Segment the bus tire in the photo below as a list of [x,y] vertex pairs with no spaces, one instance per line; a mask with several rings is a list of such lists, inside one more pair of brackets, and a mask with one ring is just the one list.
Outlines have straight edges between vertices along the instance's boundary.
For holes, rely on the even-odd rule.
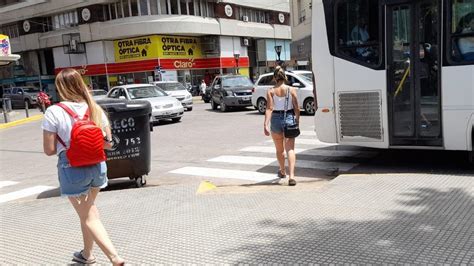
[[469,163],[473,165],[474,167],[474,128],[473,131],[471,133],[471,151],[468,151],[468,157]]

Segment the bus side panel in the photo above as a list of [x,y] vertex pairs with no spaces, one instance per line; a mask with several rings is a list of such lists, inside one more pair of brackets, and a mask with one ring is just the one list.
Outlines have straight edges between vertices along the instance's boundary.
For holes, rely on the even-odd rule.
[[468,65],[466,66],[460,66],[446,67],[442,69],[442,96],[443,132],[445,149],[450,150],[472,150],[471,132],[473,127],[474,107],[474,65]]
[[[339,93],[349,92],[353,93],[374,92],[380,93],[381,102],[381,106],[382,140],[369,139],[360,137],[349,137],[341,138],[339,142],[342,144],[378,148],[389,148],[389,138],[387,99],[387,92],[385,88],[387,85],[386,70],[375,70],[344,60],[339,58],[335,58],[335,86],[336,98]],[[341,125],[339,116],[336,116],[338,132],[341,130]],[[336,106],[336,115],[340,112],[338,104]]]
[[[318,109],[315,116],[315,129],[317,136],[321,141],[331,143],[337,143],[337,136],[335,120],[334,95],[334,58],[330,53],[326,31],[326,24],[323,3],[320,1],[313,1],[313,12],[312,17],[313,21],[312,26],[312,55],[313,69],[315,76],[317,99]],[[329,110],[329,112],[323,112],[323,110]]]

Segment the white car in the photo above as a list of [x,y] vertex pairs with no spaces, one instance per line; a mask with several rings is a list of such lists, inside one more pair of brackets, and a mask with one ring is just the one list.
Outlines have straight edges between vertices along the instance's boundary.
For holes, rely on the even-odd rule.
[[[306,71],[298,70],[296,71],[287,71],[286,73],[288,80],[288,85],[297,88],[298,102],[301,109],[310,115],[315,115],[315,107],[313,89],[313,73],[310,71]],[[252,94],[252,103],[255,108],[262,114],[264,114],[266,109],[266,97],[267,91],[275,86],[275,81],[273,78],[273,73],[261,74],[255,85],[254,90]]]
[[103,99],[107,97],[107,91],[99,89],[95,90],[90,90],[90,92],[94,100],[98,100]]
[[168,95],[168,94],[156,86],[148,84],[133,84],[127,85],[113,87],[106,96],[109,98],[114,98],[132,100],[144,100],[150,102],[152,109],[152,115],[151,122],[157,122],[161,120],[166,120],[170,119],[174,122],[180,121],[184,113],[184,109],[180,101],[173,97]]
[[176,81],[158,81],[150,83],[158,87],[163,90],[169,95],[174,97],[179,100],[187,111],[191,111],[193,108],[193,101],[191,93],[180,83]]

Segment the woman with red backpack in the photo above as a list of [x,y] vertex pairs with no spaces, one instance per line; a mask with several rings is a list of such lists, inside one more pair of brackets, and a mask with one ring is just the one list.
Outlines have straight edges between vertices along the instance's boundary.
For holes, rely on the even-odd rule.
[[98,209],[95,204],[95,200],[101,188],[107,187],[107,168],[105,162],[106,158],[103,150],[112,148],[111,131],[109,121],[103,110],[93,100],[80,74],[75,69],[64,69],[57,75],[55,83],[61,99],[60,103],[51,107],[46,110],[42,124],[43,132],[43,144],[44,152],[49,156],[58,155],[58,171],[61,195],[69,198],[80,219],[84,245],[83,249],[73,254],[73,261],[85,264],[92,264],[97,261],[92,253],[94,241],[114,265],[123,265],[124,261],[118,254],[107,233],[99,217]]

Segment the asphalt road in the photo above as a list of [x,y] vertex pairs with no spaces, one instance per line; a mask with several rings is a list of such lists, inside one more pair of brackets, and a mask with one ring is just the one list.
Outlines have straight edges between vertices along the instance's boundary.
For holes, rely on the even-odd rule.
[[[252,108],[236,110],[224,113],[212,110],[209,104],[197,101],[192,112],[186,112],[180,123],[162,122],[156,125],[151,135],[151,171],[147,179],[148,186],[177,184],[191,182],[198,180],[209,180],[220,186],[267,183],[274,182],[273,177],[278,168],[274,160],[273,145],[270,138],[263,135],[263,116]],[[302,116],[300,125],[304,133],[297,141],[298,155],[297,175],[302,182],[321,181],[325,182],[331,180],[340,173],[356,174],[379,173],[451,173],[474,174],[471,166],[466,163],[466,154],[462,152],[396,150],[388,151],[351,147],[325,145],[317,141],[313,131],[314,116]],[[19,199],[20,200],[58,196],[56,166],[56,157],[46,157],[42,152],[42,133],[39,121],[0,131],[0,203],[2,195],[43,185],[40,193]],[[135,184],[127,178],[112,180],[108,190],[132,189]]]

